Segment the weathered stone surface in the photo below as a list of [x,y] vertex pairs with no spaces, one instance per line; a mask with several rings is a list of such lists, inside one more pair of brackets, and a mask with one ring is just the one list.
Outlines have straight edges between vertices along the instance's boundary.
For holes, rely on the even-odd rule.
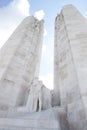
[[[4,129],[9,130],[20,130],[18,129],[27,130],[32,130],[30,129],[37,130],[45,130],[43,129],[50,130],[48,129],[53,130],[68,130],[68,125],[67,121],[66,114],[65,110],[63,108],[59,108],[58,107],[50,109],[43,111],[30,114],[32,113],[10,113],[12,112],[8,113],[5,113],[4,116],[3,115],[1,119],[0,117],[0,130]],[[1,112],[0,114],[1,116]]]
[[87,124],[86,115],[86,111],[83,105],[83,101],[82,100],[78,100],[74,102],[73,102],[69,104],[68,103],[67,109],[67,113],[69,124],[70,130],[87,130]]
[[[63,8],[60,14],[56,17],[55,26],[55,51],[54,49],[55,55],[54,71],[55,79],[54,77],[55,83],[55,91],[53,92],[59,92],[54,94],[60,99],[54,101],[58,103],[59,103],[58,100],[60,101],[60,105],[64,106],[67,110],[67,113],[70,125],[70,130],[87,130],[87,120],[86,122],[87,116],[87,99],[86,101],[87,96],[86,94],[87,88],[86,90],[87,82],[87,38],[87,21],[76,9],[76,8],[71,5],[68,5]],[[58,96],[59,93],[59,98]]]
[[44,86],[42,82],[38,80],[39,74],[40,63],[43,34],[43,21],[39,21],[33,17],[29,17],[24,20],[19,26],[6,43],[1,50],[0,55],[0,130],[42,130],[87,130],[87,87],[86,89],[87,81],[87,20],[71,5],[67,5],[62,9],[60,14],[56,17],[55,24],[55,32],[54,55],[54,89],[55,90],[51,91]]
[[0,109],[6,109],[10,107],[18,106],[26,104],[26,98],[28,97],[28,93],[29,85],[34,78],[38,73],[38,70],[37,70],[40,63],[40,55],[42,43],[43,29],[43,21],[39,21],[32,16],[25,18],[24,20],[15,31],[2,48],[0,52]]

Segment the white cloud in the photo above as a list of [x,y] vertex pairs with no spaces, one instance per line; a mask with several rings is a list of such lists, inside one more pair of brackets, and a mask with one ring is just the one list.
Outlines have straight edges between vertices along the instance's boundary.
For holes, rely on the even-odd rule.
[[2,8],[0,8],[0,47],[1,47],[12,33],[18,25],[25,17],[29,15],[29,8],[30,6],[28,0],[13,0],[11,3],[6,6]]
[[45,44],[43,44],[42,49],[42,55],[44,55],[46,53],[47,47]]
[[36,11],[34,15],[38,20],[42,20],[44,18],[45,14],[43,10],[38,10],[40,11]]
[[28,16],[29,14],[29,8],[30,6],[28,0],[18,0],[18,4],[17,2],[18,5],[17,6],[19,10],[23,15]]
[[39,79],[43,81],[43,84],[48,88],[52,90],[53,88],[53,74],[52,73],[48,73],[44,76],[40,76]]
[[44,36],[47,36],[47,31],[45,27],[44,32]]

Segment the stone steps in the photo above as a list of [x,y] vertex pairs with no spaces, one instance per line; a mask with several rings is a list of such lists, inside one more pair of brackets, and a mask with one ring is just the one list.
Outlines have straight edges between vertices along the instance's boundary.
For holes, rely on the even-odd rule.
[[32,127],[12,127],[14,126],[11,127],[7,126],[9,127],[5,126],[7,127],[3,126],[5,127],[0,127],[0,130],[60,130],[57,128],[58,129],[52,128],[40,128],[36,127],[38,128]]
[[52,120],[47,120],[35,119],[37,120],[33,119],[26,119],[28,118],[25,119],[21,118],[23,119],[19,118],[0,118],[0,130],[35,130],[33,129],[38,130],[38,129],[43,130],[48,130],[48,129],[52,130],[50,129],[54,130],[52,129],[57,130],[61,130],[57,127],[59,127],[58,121]]
[[[48,118],[50,114],[53,114],[51,113],[55,114],[55,110],[59,112],[57,113],[61,112],[60,113],[64,112],[64,109],[63,108],[55,107],[53,108],[51,108],[46,110],[42,110],[38,112],[31,112],[33,113],[27,112],[23,112],[9,111],[0,111],[0,118],[20,118],[18,117],[25,118],[30,118],[34,117],[37,118],[38,116],[39,114],[40,116],[40,117],[44,118],[42,117],[47,118]],[[44,113],[44,117],[43,115]],[[47,115],[47,113],[48,113],[48,114]]]
[[[16,119],[9,118],[5,119],[7,118],[0,118],[0,126],[11,126],[24,127],[30,127],[34,126],[35,127],[39,126],[41,128],[53,128],[53,127],[57,128],[58,124],[58,122],[54,120],[53,121],[49,120],[43,120],[39,119],[37,120],[31,119],[33,120],[27,119],[18,119],[14,118]],[[54,125],[55,123],[55,127]]]
[[[65,114],[65,113],[62,108],[60,109],[55,108],[53,109],[49,109],[44,111],[31,113],[25,112],[27,113],[15,113],[13,112],[9,113],[11,112],[7,113],[2,113],[2,117],[0,117],[0,130],[67,130],[69,129],[65,128],[66,124],[66,122],[64,118],[66,117]],[[60,123],[60,119],[61,117],[61,121]]]

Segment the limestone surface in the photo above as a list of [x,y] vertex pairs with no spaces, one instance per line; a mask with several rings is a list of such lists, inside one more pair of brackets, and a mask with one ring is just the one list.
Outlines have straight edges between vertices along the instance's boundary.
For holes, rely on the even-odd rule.
[[19,26],[5,44],[2,48],[0,52],[0,130],[87,130],[87,86],[87,28],[87,20],[79,13],[75,7],[71,5],[66,5],[68,6],[64,6],[60,13],[57,16],[55,20],[55,26],[54,49],[54,90],[50,90],[46,88],[42,81],[39,81],[39,73],[41,54],[42,49],[43,33],[44,28],[43,25],[43,20],[40,21],[32,16],[26,18]]
[[8,112],[4,113],[4,116],[2,112],[0,112],[0,117],[1,115],[0,122],[0,130],[3,130],[1,129],[6,130],[50,130],[48,129],[53,130],[68,130],[68,124],[66,118],[66,113],[64,109],[62,108],[61,108],[55,107],[57,108],[52,108],[44,111],[31,113],[26,112],[24,113]]
[[40,63],[40,55],[42,43],[43,35],[43,20],[41,21],[39,21],[32,16],[25,18],[23,21],[4,45],[1,49],[0,52],[0,109],[9,109],[9,107],[21,106],[25,104],[26,104],[26,100],[28,96],[29,92],[29,88],[31,83],[34,78],[34,77],[38,75],[38,67]]
[[87,94],[86,96],[87,90],[87,20],[78,12],[76,8],[71,5],[68,5],[64,7],[61,12],[56,18],[55,23],[55,44],[54,49],[55,47],[54,53],[54,57],[55,61],[54,66],[54,82],[55,84],[54,89],[55,94],[58,99],[59,100],[55,99],[56,104],[59,104],[67,109],[68,121],[69,119],[70,126],[70,130],[87,130]]

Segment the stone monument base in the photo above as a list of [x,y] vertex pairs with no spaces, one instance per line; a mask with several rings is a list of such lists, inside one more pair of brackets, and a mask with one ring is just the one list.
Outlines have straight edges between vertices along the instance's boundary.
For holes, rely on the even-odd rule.
[[62,108],[56,107],[54,108],[50,108],[50,109],[39,112],[35,112],[31,113],[27,112],[12,112],[0,111],[0,130],[27,130],[68,130],[68,125],[66,117],[66,113],[64,109]]

